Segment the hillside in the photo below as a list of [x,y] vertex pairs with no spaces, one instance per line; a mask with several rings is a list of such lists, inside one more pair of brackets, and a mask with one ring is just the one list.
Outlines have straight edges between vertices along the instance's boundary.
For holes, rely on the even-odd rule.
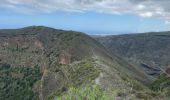
[[125,59],[129,62],[133,63],[135,65],[139,66],[139,68],[143,69],[146,73],[152,76],[158,76],[161,71],[162,70],[166,70],[170,65],[170,32],[160,32],[154,33],[135,34],[128,35],[122,35],[112,36],[100,37],[96,39],[105,46],[105,47],[114,52]]
[[[38,100],[36,99],[45,100],[51,100],[58,97],[63,96],[69,95],[69,91],[73,92],[90,85],[90,88],[97,85],[97,89],[93,90],[102,91],[109,89],[114,90],[115,96],[114,98],[121,98],[138,99],[140,98],[151,99],[155,93],[152,92],[146,85],[152,82],[152,78],[149,77],[139,69],[128,63],[124,60],[110,52],[98,42],[87,35],[79,32],[59,30],[42,26],[32,26],[19,29],[0,30],[0,86],[0,99],[5,100]],[[112,94],[109,95],[113,98]],[[80,98],[83,99],[84,97]]]
[[149,76],[153,77],[155,81],[150,85],[151,89],[155,90],[156,91],[164,91],[168,96],[170,92],[169,90],[170,86],[169,88],[170,81],[169,83],[169,78],[170,72],[169,74],[170,62],[170,32],[151,32],[153,33],[134,34],[120,35],[101,37],[97,37],[96,40],[97,40],[101,43],[107,48],[111,51],[116,53],[119,56],[128,62],[137,67],[141,69],[141,71],[146,73]]

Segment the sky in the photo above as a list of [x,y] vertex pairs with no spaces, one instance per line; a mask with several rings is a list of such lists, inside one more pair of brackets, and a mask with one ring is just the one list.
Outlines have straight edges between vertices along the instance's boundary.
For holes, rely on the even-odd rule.
[[136,33],[164,31],[170,31],[170,0],[0,0],[0,29],[19,28],[35,25],[39,26],[46,26],[58,29],[71,30],[78,31],[93,35],[104,35],[119,34]]

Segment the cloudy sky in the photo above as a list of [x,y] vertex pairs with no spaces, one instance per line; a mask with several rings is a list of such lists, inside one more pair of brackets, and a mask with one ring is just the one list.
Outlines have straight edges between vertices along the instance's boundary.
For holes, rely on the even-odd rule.
[[33,25],[42,25],[60,29],[80,31],[91,34],[117,34],[145,32],[156,31],[170,31],[170,0],[0,0],[0,28],[18,28]]

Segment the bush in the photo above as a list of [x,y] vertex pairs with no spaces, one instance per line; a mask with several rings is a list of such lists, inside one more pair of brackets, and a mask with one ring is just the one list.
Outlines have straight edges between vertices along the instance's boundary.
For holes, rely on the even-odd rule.
[[115,98],[115,92],[114,92],[110,90],[102,90],[99,86],[93,85],[94,86],[89,86],[78,88],[70,88],[68,92],[62,96],[56,97],[55,100],[114,100]]
[[41,79],[40,67],[38,66],[33,67],[35,68],[28,67],[30,68],[22,67],[10,67],[10,65],[6,64],[1,64],[0,67],[0,75],[3,75],[1,76],[0,77],[0,100],[36,100],[37,98],[37,94],[36,96],[32,89],[34,85],[34,83]]

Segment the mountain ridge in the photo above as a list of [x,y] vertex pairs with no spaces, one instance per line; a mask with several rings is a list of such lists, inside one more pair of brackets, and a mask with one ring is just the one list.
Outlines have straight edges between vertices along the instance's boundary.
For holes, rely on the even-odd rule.
[[[125,58],[125,59],[129,59],[126,57],[131,57],[135,59],[139,60],[140,59],[142,65],[146,65],[149,63],[145,61],[143,62],[142,62],[143,60],[141,59],[146,59],[150,58],[149,59],[154,62],[153,63],[157,61],[155,60],[157,59],[161,60],[160,63],[162,64],[155,64],[156,69],[157,69],[161,68],[159,67],[160,65],[163,69],[165,65],[166,66],[169,66],[165,63],[168,63],[168,58],[167,58],[169,54],[166,56],[164,52],[168,53],[165,51],[169,50],[168,46],[170,33],[169,31],[166,32],[155,32],[139,34],[120,35],[114,36],[99,37],[98,39],[101,43],[105,45],[105,47],[110,49],[110,50],[115,52],[119,55]],[[149,64],[149,67],[150,65],[152,69],[153,68],[153,64]],[[162,63],[164,58],[165,61],[167,61],[163,63],[165,64]],[[132,57],[136,55],[138,58]],[[161,58],[156,57],[157,55]],[[140,58],[141,57],[139,56],[143,57],[144,58]],[[146,56],[147,54],[148,56],[148,57]],[[154,57],[155,55],[155,59]],[[155,61],[153,61],[154,59]],[[157,62],[159,62],[158,60]]]
[[[51,28],[39,26],[33,26],[20,29],[8,30],[0,30],[1,35],[0,36],[0,55],[0,59],[1,68],[0,73],[3,75],[0,83],[4,84],[1,90],[0,98],[6,99],[10,100],[12,98],[24,100],[34,99],[49,100],[53,99],[57,96],[64,95],[72,87],[76,88],[88,85],[99,85],[103,89],[109,88],[113,88],[116,92],[116,96],[121,98],[125,98],[129,97],[134,99],[140,97],[137,95],[146,95],[142,98],[148,98],[152,97],[148,94],[153,92],[145,85],[151,83],[152,79],[138,69],[121,58],[108,51],[105,47],[95,40],[89,36],[83,33],[79,32],[59,30]],[[24,91],[20,91],[15,87],[19,87],[20,85],[23,90]],[[10,92],[6,93],[5,91],[9,91],[9,87],[11,88]],[[31,77],[36,79],[31,81]],[[6,87],[8,83],[10,86]],[[20,96],[15,96],[15,94],[18,95]],[[8,80],[7,82],[6,77]],[[28,81],[32,82],[30,83]]]

